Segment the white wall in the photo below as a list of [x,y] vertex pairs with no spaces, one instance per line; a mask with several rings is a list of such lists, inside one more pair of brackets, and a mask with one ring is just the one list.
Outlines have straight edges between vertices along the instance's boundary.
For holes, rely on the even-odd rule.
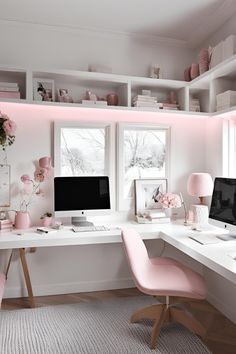
[[236,34],[236,25],[235,27],[236,19],[236,15],[235,13],[232,17],[211,36],[205,40],[199,48],[211,46],[214,46],[222,40],[223,40],[227,37],[232,34]]
[[[205,119],[197,117],[187,118],[180,115],[161,115],[156,113],[78,108],[49,107],[33,105],[2,103],[0,106],[2,111],[9,115],[17,124],[16,143],[8,149],[8,161],[11,165],[12,171],[11,179],[14,192],[21,185],[20,176],[24,173],[33,173],[34,169],[33,161],[42,156],[51,156],[53,143],[53,122],[61,120],[92,121],[129,122],[141,122],[162,124],[171,126],[171,184],[173,193],[181,191],[187,199],[186,185],[188,175],[194,171],[202,171],[204,167],[205,141]],[[117,288],[131,286],[130,275],[123,256],[121,245],[97,245],[94,246],[46,248],[40,249],[34,254],[28,254],[28,258],[34,290],[36,295],[61,293],[66,292]],[[41,214],[52,207],[52,180],[41,185],[45,190],[45,198],[37,199],[30,209],[30,213],[34,222],[37,223]],[[22,292],[22,276],[19,261],[15,259],[10,270],[5,296],[20,296]],[[158,255],[162,247],[160,242],[149,242],[149,248],[153,255]],[[3,270],[7,260],[7,252],[1,251],[1,269]],[[19,194],[12,197],[12,208],[19,208]],[[193,202],[190,197],[188,203]]]
[[140,38],[138,37],[85,31],[67,30],[47,26],[15,24],[10,26],[0,21],[0,34],[1,64],[14,65],[25,67],[31,66],[38,68],[44,67],[62,69],[88,70],[88,64],[98,64],[112,68],[113,73],[140,76],[147,76],[149,71],[149,67],[151,63],[158,63],[161,68],[162,74],[164,78],[178,79],[183,79],[184,68],[191,63],[194,52],[192,49],[175,46],[171,46],[162,42],[155,43],[152,38],[146,37]]

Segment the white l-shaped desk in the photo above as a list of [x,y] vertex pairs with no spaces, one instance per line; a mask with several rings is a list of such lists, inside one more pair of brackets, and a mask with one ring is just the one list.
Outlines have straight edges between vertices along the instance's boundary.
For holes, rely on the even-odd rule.
[[[108,231],[98,231],[74,233],[69,226],[52,233],[42,234],[35,232],[36,228],[23,231],[15,230],[10,233],[0,233],[0,249],[15,249],[24,250],[25,248],[42,247],[48,247],[97,244],[113,243],[117,243],[121,242],[121,229],[134,228],[139,232],[144,240],[157,239],[161,239],[222,276],[227,279],[236,284],[236,261],[232,256],[232,252],[236,252],[236,241],[223,241],[213,244],[203,245],[189,238],[189,235],[193,233],[190,228],[185,226],[181,223],[159,224],[138,224],[135,222],[116,223],[116,226],[106,225],[111,229]],[[28,270],[24,255],[21,250],[20,254],[26,280],[27,287],[29,292],[31,285],[29,277],[27,285],[27,276]],[[200,238],[202,233],[196,232]],[[34,301],[32,300],[32,306],[34,305]],[[221,231],[218,229],[218,233]],[[213,233],[212,237],[215,237]]]

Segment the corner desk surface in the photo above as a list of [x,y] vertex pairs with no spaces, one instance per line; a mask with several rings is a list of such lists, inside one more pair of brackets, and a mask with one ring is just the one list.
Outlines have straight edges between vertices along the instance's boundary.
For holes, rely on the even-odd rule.
[[[188,237],[192,232],[188,226],[186,227],[179,223],[157,224],[138,224],[135,222],[126,222],[122,223],[116,223],[116,225],[107,225],[110,229],[109,231],[73,232],[69,226],[52,233],[42,234],[35,232],[36,228],[28,230],[15,230],[12,232],[0,232],[0,250],[7,249],[16,249],[32,247],[51,247],[60,246],[83,245],[91,245],[117,243],[121,243],[121,229],[133,228],[139,232],[144,240],[161,239],[189,256],[232,282],[236,284],[236,262],[230,254],[234,251],[236,256],[236,239],[232,241],[221,241],[214,244],[202,245]],[[197,232],[200,238],[201,233]],[[221,231],[218,228],[218,233]],[[214,230],[212,234],[216,233]],[[16,234],[21,233],[21,235]]]

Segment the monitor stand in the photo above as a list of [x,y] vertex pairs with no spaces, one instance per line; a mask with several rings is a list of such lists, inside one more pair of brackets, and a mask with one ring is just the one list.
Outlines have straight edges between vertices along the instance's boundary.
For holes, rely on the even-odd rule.
[[85,216],[82,216],[78,217],[72,217],[72,225],[77,226],[92,226],[95,225],[91,222],[87,221],[87,218]]

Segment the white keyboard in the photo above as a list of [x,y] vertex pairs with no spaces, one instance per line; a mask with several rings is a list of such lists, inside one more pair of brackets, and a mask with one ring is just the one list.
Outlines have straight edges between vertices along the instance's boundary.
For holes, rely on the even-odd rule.
[[81,232],[98,231],[109,231],[109,229],[107,227],[103,226],[73,226],[72,229],[74,232]]

